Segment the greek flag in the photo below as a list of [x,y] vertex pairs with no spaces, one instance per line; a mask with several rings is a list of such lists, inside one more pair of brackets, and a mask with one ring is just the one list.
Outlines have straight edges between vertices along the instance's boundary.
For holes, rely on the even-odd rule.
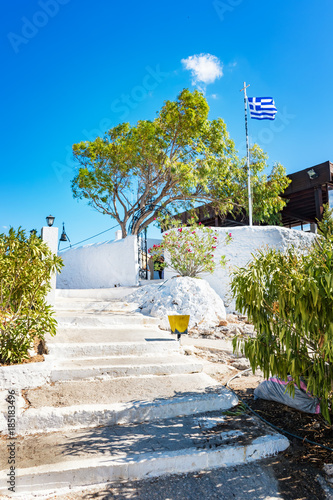
[[261,120],[266,119],[273,120],[275,119],[275,115],[277,111],[273,98],[269,97],[248,97],[248,100],[250,112],[250,118]]

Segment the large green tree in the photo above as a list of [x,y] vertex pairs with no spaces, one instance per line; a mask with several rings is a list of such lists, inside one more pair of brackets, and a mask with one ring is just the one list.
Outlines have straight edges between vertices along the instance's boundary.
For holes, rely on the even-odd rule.
[[[128,225],[132,220],[132,231],[135,235],[152,222],[162,208],[188,208],[198,203],[212,202],[217,212],[224,214],[231,210],[248,210],[246,160],[238,158],[234,143],[230,138],[223,119],[208,120],[209,105],[201,92],[184,89],[174,101],[166,101],[156,119],[139,121],[134,127],[125,122],[109,130],[103,138],[98,137],[93,141],[85,141],[73,145],[73,152],[80,165],[72,184],[74,197],[87,199],[90,205],[102,213],[110,215],[120,224],[123,237],[127,236]],[[283,167],[277,163],[268,176],[263,173],[267,167],[267,156],[257,145],[251,148],[251,160],[254,220],[261,222],[272,222],[286,202],[279,196],[289,183]]]

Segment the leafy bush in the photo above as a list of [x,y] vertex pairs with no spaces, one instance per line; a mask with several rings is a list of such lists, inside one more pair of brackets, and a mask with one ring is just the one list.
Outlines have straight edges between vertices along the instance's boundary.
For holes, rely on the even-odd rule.
[[[332,220],[329,220],[330,212],[326,210],[324,218],[319,227],[322,236],[317,237],[308,253],[302,253],[296,248],[291,248],[283,253],[272,249],[258,252],[248,266],[235,271],[231,287],[236,300],[236,306],[239,311],[245,312],[257,331],[257,337],[244,341],[241,337],[234,338],[234,348],[240,348],[249,359],[253,370],[260,367],[266,378],[273,374],[285,380],[289,374],[299,387],[301,379],[305,381],[309,392],[321,399],[321,411],[326,419],[330,420],[329,409],[333,399],[333,245],[333,233],[327,228],[332,227]],[[290,394],[294,394],[294,386],[292,380],[288,386]]]
[[[211,228],[204,226],[193,217],[190,219],[188,227],[182,227],[181,221],[167,217],[161,221],[162,228],[168,227],[168,232],[164,233],[162,243],[149,248],[148,252],[152,254],[153,260],[163,267],[168,267],[176,272],[181,276],[196,277],[202,273],[213,273],[216,266],[214,259],[214,253],[217,247],[220,243],[218,232]],[[226,233],[224,244],[228,244],[232,238],[231,233]],[[221,256],[219,264],[224,266],[226,261],[225,256]],[[161,262],[161,256],[165,256],[165,262]]]
[[56,321],[53,317],[53,310],[46,302],[46,296],[50,288],[50,278],[52,273],[60,270],[63,264],[61,259],[52,253],[47,245],[33,233],[27,238],[24,231],[20,228],[16,231],[11,228],[8,235],[0,233],[0,363],[19,363],[28,358],[28,351],[33,345],[34,337],[44,338],[45,333],[56,334]]

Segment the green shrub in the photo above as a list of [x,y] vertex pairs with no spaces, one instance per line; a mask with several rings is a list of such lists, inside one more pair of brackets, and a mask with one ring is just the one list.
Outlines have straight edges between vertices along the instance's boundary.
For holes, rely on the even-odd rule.
[[[333,222],[328,220],[330,212],[326,210],[324,220],[319,226],[322,235],[317,237],[309,252],[303,254],[296,248],[291,248],[283,253],[272,249],[257,252],[250,263],[244,268],[240,268],[234,272],[231,288],[236,299],[236,309],[245,312],[249,319],[254,325],[257,334],[255,338],[245,340],[240,337],[234,338],[234,349],[241,349],[250,361],[252,369],[261,368],[266,378],[275,375],[285,380],[290,374],[299,387],[301,378],[306,382],[309,391],[321,399],[321,411],[326,419],[330,420],[330,408],[333,398],[333,235],[328,229]],[[294,386],[292,381],[288,386],[290,394],[294,394]]]
[[53,316],[52,306],[47,305],[46,300],[47,293],[50,289],[50,278],[52,273],[60,270],[63,264],[61,259],[52,253],[46,244],[34,234],[27,238],[24,231],[20,228],[16,231],[11,228],[8,235],[0,233],[0,363],[19,363],[28,358],[28,349],[33,346],[34,336],[43,339],[46,333],[56,334],[56,321]]

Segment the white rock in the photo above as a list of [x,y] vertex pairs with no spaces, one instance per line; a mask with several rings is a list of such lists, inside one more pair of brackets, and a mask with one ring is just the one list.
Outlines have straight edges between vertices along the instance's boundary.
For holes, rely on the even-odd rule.
[[169,324],[167,316],[171,314],[190,314],[190,320],[189,327],[191,328],[196,325],[209,328],[218,325],[219,321],[227,319],[223,301],[206,281],[198,278],[178,277],[167,280],[162,284],[154,284],[141,287],[131,295],[126,297],[126,300],[138,303],[142,313],[161,318],[161,326],[165,328],[169,328]]

